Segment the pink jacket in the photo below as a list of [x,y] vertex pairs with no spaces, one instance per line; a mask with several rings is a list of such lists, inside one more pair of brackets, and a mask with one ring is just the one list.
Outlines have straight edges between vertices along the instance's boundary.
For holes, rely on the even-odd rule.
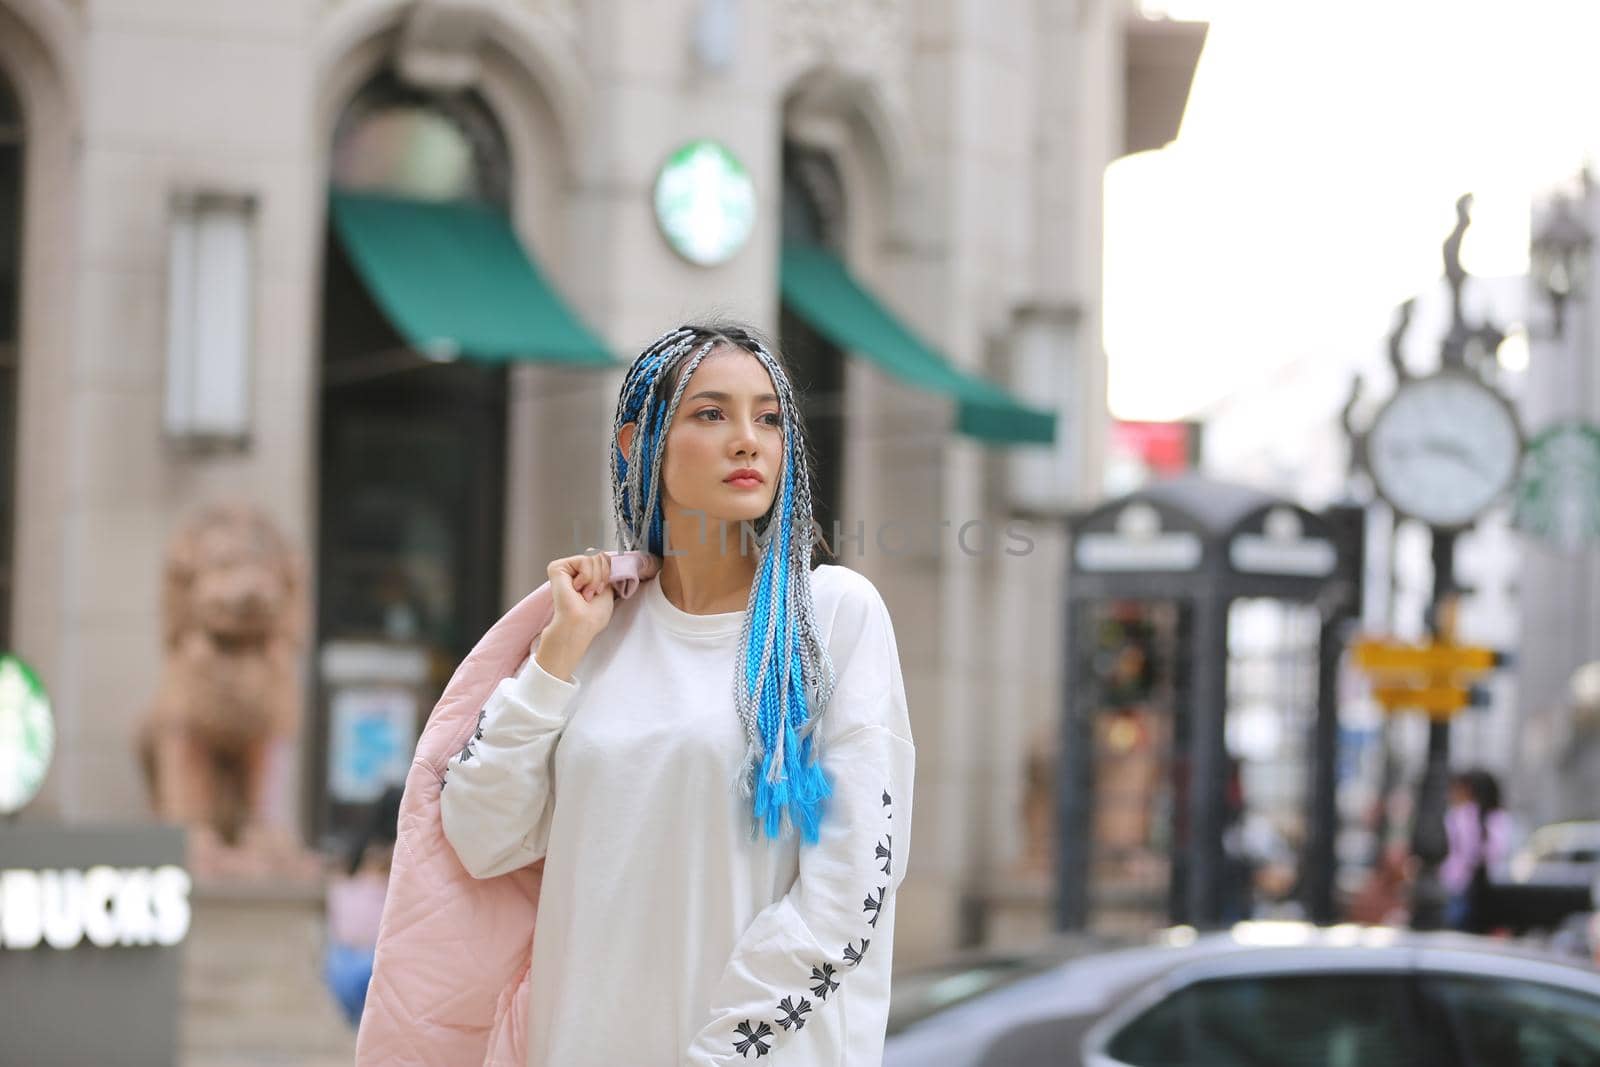
[[[516,605],[487,632],[456,670],[422,732],[405,786],[395,851],[377,944],[374,969],[359,1030],[356,1060],[358,1067],[525,1067],[527,1046],[526,1009],[532,943],[543,862],[491,879],[475,880],[463,869],[443,831],[439,800],[447,762],[463,748],[477,727],[478,713],[500,680],[514,674],[528,656],[534,638],[550,623],[555,608],[548,582]],[[643,552],[612,553],[612,586],[625,599],[656,574],[660,560]]]

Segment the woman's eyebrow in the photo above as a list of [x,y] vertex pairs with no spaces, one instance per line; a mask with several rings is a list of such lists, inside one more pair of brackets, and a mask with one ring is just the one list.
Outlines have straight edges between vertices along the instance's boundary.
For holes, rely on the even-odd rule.
[[[730,394],[718,391],[700,391],[687,399],[693,400],[704,398],[726,403],[731,400]],[[774,394],[766,393],[753,397],[758,402],[776,402],[779,398]]]

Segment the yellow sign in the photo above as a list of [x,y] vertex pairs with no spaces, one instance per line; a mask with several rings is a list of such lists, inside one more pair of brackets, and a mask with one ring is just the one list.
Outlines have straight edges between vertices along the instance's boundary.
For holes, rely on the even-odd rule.
[[1493,670],[1498,663],[1495,650],[1479,646],[1450,645],[1437,643],[1415,646],[1385,641],[1361,641],[1354,646],[1356,663],[1365,673],[1377,675],[1443,675],[1476,674]]
[[1425,711],[1433,718],[1448,718],[1471,704],[1471,695],[1469,688],[1456,686],[1419,687],[1401,686],[1374,687],[1373,697],[1386,711],[1413,710]]
[[1433,719],[1448,719],[1472,703],[1471,679],[1497,668],[1500,656],[1492,649],[1437,640],[1417,646],[1386,640],[1363,640],[1352,646],[1355,665],[1374,680],[1372,697],[1389,713],[1405,710],[1424,711]]

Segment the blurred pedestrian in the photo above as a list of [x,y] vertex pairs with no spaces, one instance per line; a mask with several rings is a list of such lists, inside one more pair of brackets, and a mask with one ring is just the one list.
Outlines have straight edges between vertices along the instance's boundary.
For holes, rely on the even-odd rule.
[[397,833],[398,816],[403,790],[391,785],[376,802],[368,823],[349,848],[343,873],[330,880],[326,891],[327,937],[324,959],[324,978],[351,1026],[359,1025],[372,972],[378,933]]
[[1446,857],[1440,867],[1439,878],[1447,894],[1445,922],[1450,929],[1482,933],[1491,928],[1488,904],[1492,882],[1502,875],[1511,853],[1512,829],[1510,816],[1503,808],[1500,786],[1495,776],[1486,770],[1472,769],[1452,776],[1445,822],[1448,846]]
[[1378,861],[1350,900],[1347,911],[1350,921],[1358,923],[1397,926],[1406,926],[1410,920],[1410,899],[1416,863],[1405,840],[1391,840],[1384,844]]

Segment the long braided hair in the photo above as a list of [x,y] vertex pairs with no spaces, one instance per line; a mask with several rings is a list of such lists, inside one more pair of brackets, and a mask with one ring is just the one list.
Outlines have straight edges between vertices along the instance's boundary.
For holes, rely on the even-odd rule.
[[[721,345],[743,350],[760,361],[772,379],[782,418],[784,455],[772,508],[753,524],[759,559],[741,632],[733,680],[736,709],[748,739],[737,786],[753,805],[752,833],[778,839],[787,827],[798,827],[804,841],[816,843],[831,784],[821,767],[819,726],[834,689],[834,667],[816,621],[810,571],[815,547],[827,548],[812,514],[811,464],[800,411],[786,370],[770,344],[753,330],[737,323],[687,324],[662,335],[634,359],[620,391],[610,449],[614,512],[622,549],[665,555],[663,460],[666,436],[691,375],[703,359]],[[626,456],[617,445],[617,431],[629,421],[637,424]]]

